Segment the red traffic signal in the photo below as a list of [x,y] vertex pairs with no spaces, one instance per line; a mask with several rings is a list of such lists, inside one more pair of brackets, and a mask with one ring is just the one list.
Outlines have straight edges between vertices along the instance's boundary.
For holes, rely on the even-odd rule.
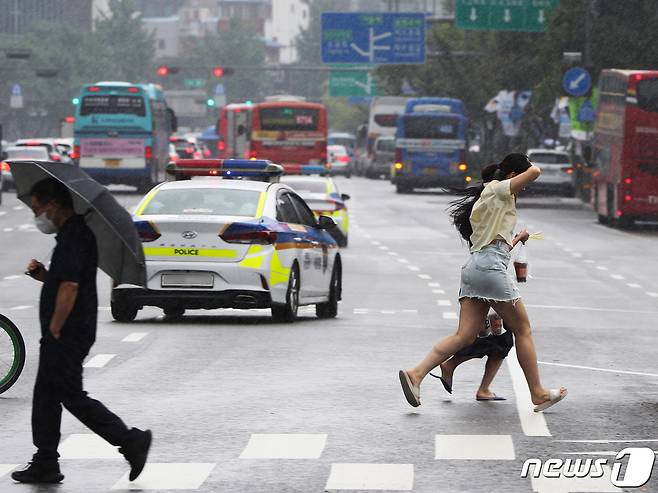
[[163,66],[159,66],[156,71],[157,75],[161,77],[165,77],[169,75],[170,71],[168,66],[162,65]]
[[225,72],[223,67],[219,66],[215,66],[212,70],[212,73],[214,77],[221,78],[224,74]]

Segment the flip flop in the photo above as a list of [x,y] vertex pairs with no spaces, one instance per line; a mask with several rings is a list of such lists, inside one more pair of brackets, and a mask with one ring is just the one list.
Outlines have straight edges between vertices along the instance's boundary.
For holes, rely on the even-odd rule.
[[563,395],[560,391],[560,389],[549,389],[549,400],[539,405],[534,408],[534,412],[540,412],[545,410],[557,403],[561,401],[569,392],[565,389]]
[[416,407],[420,406],[420,392],[419,387],[412,385],[411,381],[406,371],[400,369],[399,376],[400,382],[406,399],[412,407]]
[[498,395],[494,394],[493,397],[486,397],[488,398],[478,397],[476,395],[476,400],[479,401],[504,401],[508,400],[506,398],[501,396],[496,396]]
[[430,372],[429,375],[440,380],[443,385],[445,390],[450,394],[452,394],[452,385],[447,382],[442,376],[438,376]]

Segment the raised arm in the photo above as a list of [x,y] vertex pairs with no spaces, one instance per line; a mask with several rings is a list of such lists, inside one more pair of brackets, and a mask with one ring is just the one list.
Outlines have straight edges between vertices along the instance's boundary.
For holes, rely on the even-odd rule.
[[511,193],[516,194],[521,191],[540,176],[541,170],[537,166],[531,165],[526,171],[522,173],[511,178],[510,183]]

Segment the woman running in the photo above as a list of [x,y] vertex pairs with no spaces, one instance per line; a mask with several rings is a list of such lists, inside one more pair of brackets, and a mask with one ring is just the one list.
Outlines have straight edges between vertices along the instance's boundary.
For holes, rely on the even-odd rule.
[[516,222],[516,196],[527,186],[539,177],[540,169],[529,162],[527,156],[514,153],[505,157],[498,167],[496,179],[484,185],[466,190],[466,196],[453,204],[451,215],[454,223],[461,235],[470,245],[471,255],[461,270],[460,311],[458,328],[455,334],[448,336],[434,346],[421,362],[412,369],[399,371],[399,377],[405,397],[414,408],[420,405],[420,385],[428,373],[466,346],[472,344],[484,324],[490,306],[498,313],[514,335],[518,359],[527,381],[535,412],[543,411],[563,399],[567,394],[567,389],[546,389],[540,382],[536,353],[528,316],[516,285],[510,278],[507,272],[512,241],[512,235]]

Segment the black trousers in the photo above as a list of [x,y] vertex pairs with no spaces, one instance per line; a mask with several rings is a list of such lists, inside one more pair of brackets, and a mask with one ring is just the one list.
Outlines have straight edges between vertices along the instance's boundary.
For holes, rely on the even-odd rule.
[[61,436],[60,431],[62,406],[94,432],[114,446],[121,446],[128,443],[130,432],[121,419],[110,411],[100,402],[89,397],[83,389],[83,361],[90,349],[90,344],[56,340],[48,335],[41,339],[38,371],[33,396],[32,423],[33,443],[38,448],[33,460],[40,462],[56,462],[59,456],[57,450]]

